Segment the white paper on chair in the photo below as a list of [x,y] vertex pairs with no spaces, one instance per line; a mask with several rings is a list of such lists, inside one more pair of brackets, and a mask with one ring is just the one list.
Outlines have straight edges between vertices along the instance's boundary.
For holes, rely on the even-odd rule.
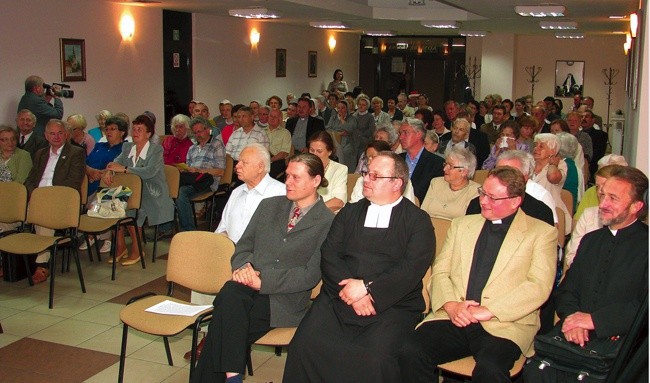
[[178,303],[170,300],[166,300],[146,309],[145,311],[148,312],[166,315],[190,316],[194,316],[201,312],[214,306],[210,305],[199,305],[201,306]]

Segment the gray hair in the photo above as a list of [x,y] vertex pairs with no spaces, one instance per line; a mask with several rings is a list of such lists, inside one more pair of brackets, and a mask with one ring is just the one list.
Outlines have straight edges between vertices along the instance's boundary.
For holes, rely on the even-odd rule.
[[502,160],[517,160],[520,165],[518,168],[526,177],[527,179],[531,179],[534,175],[534,171],[535,163],[534,157],[529,153],[525,151],[519,150],[510,150],[504,151],[497,157],[497,163]]
[[100,117],[104,117],[102,118],[107,119],[111,117],[112,115],[110,111],[106,110],[100,110],[95,117],[98,121]]
[[432,141],[436,143],[439,143],[439,137],[437,133],[433,130],[428,130],[425,135],[425,139],[428,138]]
[[0,125],[0,133],[7,132],[11,132],[18,141],[19,134],[17,130],[17,129],[7,125]]
[[205,129],[210,129],[211,131],[211,125],[208,120],[202,117],[195,117],[190,120],[189,121],[188,125],[190,129],[194,126],[194,125],[199,124],[203,125]]
[[556,155],[558,153],[560,145],[560,142],[557,136],[551,133],[540,133],[535,136],[534,141],[535,143],[540,142],[541,142],[547,145],[549,149],[553,151]]
[[426,129],[425,129],[423,121],[416,118],[405,118],[402,123],[401,126],[406,124],[413,128],[416,132],[417,133],[418,132],[422,133],[422,141],[424,141],[424,137],[426,133]]
[[265,172],[268,173],[270,172],[271,163],[269,150],[263,145],[259,143],[252,143],[245,146],[241,151],[248,149],[252,149],[256,151],[259,159],[264,165]]
[[450,158],[454,159],[459,162],[461,167],[462,166],[468,170],[467,179],[472,179],[476,170],[477,162],[476,156],[469,150],[465,148],[456,147],[452,147],[451,150],[447,151],[445,158]]
[[365,94],[362,93],[358,95],[355,100],[355,104],[358,104],[360,100],[365,100],[368,106],[370,106],[370,101],[369,97]]
[[35,87],[43,85],[44,81],[41,77],[34,75],[30,75],[25,81],[25,91],[30,93],[33,89]]
[[36,123],[37,119],[35,115],[28,109],[21,109],[17,114],[17,118],[15,119],[18,119],[18,115],[19,116],[23,114],[28,114],[32,120],[34,124]]
[[391,125],[381,125],[376,128],[374,133],[373,136],[374,138],[374,134],[381,131],[386,132],[389,136],[389,144],[391,145],[396,142],[397,138],[397,133],[393,126]]
[[[173,135],[174,134],[175,134],[176,129],[176,125],[184,125],[188,131],[190,130],[190,118],[187,116],[183,114],[177,114],[171,119],[170,124],[170,129]],[[186,137],[188,133],[189,135],[189,132],[186,132]]]
[[576,137],[569,133],[561,132],[555,135],[559,138],[560,145],[559,152],[560,157],[565,158],[574,158],[579,144]]

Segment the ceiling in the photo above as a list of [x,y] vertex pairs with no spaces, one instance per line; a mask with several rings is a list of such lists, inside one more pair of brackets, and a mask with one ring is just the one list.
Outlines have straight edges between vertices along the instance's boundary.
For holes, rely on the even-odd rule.
[[[463,30],[477,30],[495,33],[509,33],[529,35],[554,35],[554,31],[540,29],[539,20],[566,21],[574,21],[578,23],[578,30],[568,32],[580,32],[589,35],[604,35],[627,31],[629,24],[628,18],[616,20],[608,18],[614,15],[628,15],[636,11],[638,4],[635,0],[558,0],[555,4],[565,6],[567,10],[563,18],[544,18],[522,17],[515,13],[514,7],[518,5],[537,5],[549,2],[542,0],[519,1],[513,0],[314,0],[122,0],[111,0],[117,2],[180,11],[228,16],[228,10],[235,8],[263,7],[280,14],[282,18],[265,22],[308,26],[310,21],[341,21],[349,27],[348,32],[362,34],[366,31],[375,30],[389,30],[401,35],[457,35],[459,30],[447,30],[426,28],[420,25],[421,20],[452,20],[459,21]],[[423,3],[423,5],[409,5],[409,1]]]

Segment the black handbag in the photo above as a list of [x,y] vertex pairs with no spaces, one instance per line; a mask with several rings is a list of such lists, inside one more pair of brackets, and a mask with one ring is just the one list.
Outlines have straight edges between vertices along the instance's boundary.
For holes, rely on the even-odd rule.
[[201,192],[207,190],[211,186],[214,181],[213,175],[205,173],[181,172],[179,186],[185,186],[192,185],[197,192]]

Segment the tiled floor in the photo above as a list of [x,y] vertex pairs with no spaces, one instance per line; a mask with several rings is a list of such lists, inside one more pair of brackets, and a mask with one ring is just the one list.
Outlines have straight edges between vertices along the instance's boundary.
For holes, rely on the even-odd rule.
[[[118,314],[123,305],[107,302],[113,298],[160,277],[165,274],[166,260],[158,259],[156,263],[151,263],[152,243],[147,243],[146,269],[142,270],[139,265],[124,267],[118,264],[116,280],[110,280],[111,266],[105,262],[90,262],[85,252],[80,252],[87,293],[83,294],[80,289],[75,269],[73,264],[69,273],[61,274],[59,265],[56,278],[54,308],[48,309],[48,283],[29,287],[26,279],[12,283],[0,281],[0,321],[5,333],[0,335],[0,365],[15,366],[13,377],[0,369],[0,381],[41,382],[67,381],[113,382],[117,380],[118,364],[122,327]],[[183,355],[190,347],[191,333],[186,331],[169,340],[175,366],[167,365],[162,338],[131,331],[128,338],[125,382],[187,382],[189,374],[188,362],[183,359]],[[272,382],[280,383],[286,355],[277,358],[271,348],[256,347],[253,351],[254,376],[245,378],[247,383]],[[72,363],[48,364],[47,360],[54,358],[53,352],[58,358],[68,354],[86,367],[89,360],[110,360],[112,354],[116,360],[106,368],[91,366],[92,375],[84,375]],[[163,240],[158,247],[158,254],[166,254],[170,240]],[[30,359],[31,363],[23,369],[24,359]],[[63,346],[50,347],[48,342]]]

